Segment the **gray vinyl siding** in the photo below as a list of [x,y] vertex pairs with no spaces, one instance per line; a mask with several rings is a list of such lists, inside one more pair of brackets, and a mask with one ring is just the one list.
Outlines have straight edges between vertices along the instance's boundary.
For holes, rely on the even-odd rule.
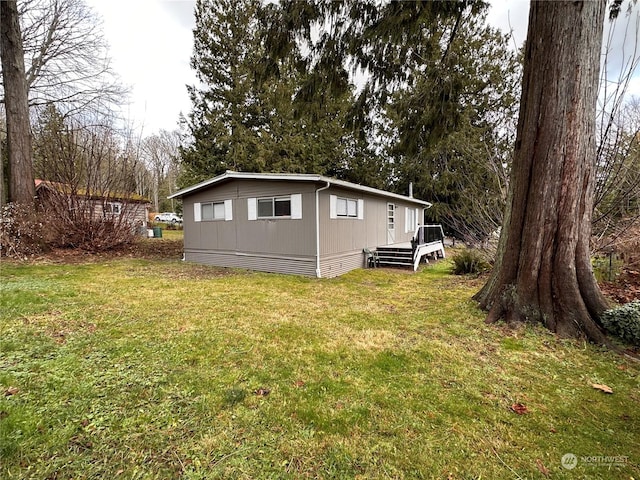
[[[316,182],[274,180],[232,179],[183,197],[184,240],[185,260],[199,263],[236,268],[243,268],[260,271],[316,276],[316,223],[315,206],[316,190],[326,185]],[[387,205],[390,201],[396,205],[396,234],[394,244],[411,240],[413,232],[405,233],[405,207],[423,209],[420,204],[342,187],[333,186],[319,192],[320,254],[321,277],[334,277],[364,266],[363,248],[373,248],[388,244],[387,229]],[[279,218],[248,220],[247,199],[254,198],[286,196],[293,194],[302,194],[302,219]],[[194,203],[221,202],[232,199],[232,221],[218,220],[194,222]],[[364,218],[330,218],[330,195],[363,201]]]
[[[328,258],[334,255],[344,254],[365,248],[372,248],[388,245],[387,226],[387,204],[392,203],[396,204],[395,226],[395,244],[412,240],[413,232],[405,233],[405,207],[419,208],[421,213],[423,208],[418,205],[373,195],[363,195],[358,192],[332,188],[322,192],[320,203],[321,258]],[[363,220],[352,218],[339,218],[331,219],[329,211],[329,195],[351,198],[359,198],[364,200],[364,216]]]
[[342,275],[352,270],[365,267],[365,258],[361,248],[354,251],[338,254],[321,256],[321,276],[324,278],[331,278]]
[[[395,223],[395,243],[409,242],[413,236],[413,232],[405,232],[405,207],[418,208],[422,213],[422,206],[396,199],[389,199],[384,197],[372,195],[363,195],[359,192],[333,188],[322,192],[320,203],[321,273],[322,277],[333,277],[341,275],[355,269],[365,267],[364,248],[374,248],[388,244],[387,219],[387,203],[396,204]],[[364,218],[360,220],[353,218],[330,218],[330,195],[364,200]]]
[[[244,268],[262,271],[297,274],[315,276],[316,263],[315,216],[315,185],[299,182],[236,180],[184,197],[184,245],[185,260],[214,265]],[[287,196],[293,194],[302,194],[302,219],[280,218],[248,220],[247,199],[254,198]],[[219,220],[194,222],[194,203],[219,202],[232,199],[232,209],[233,219],[229,221]]]

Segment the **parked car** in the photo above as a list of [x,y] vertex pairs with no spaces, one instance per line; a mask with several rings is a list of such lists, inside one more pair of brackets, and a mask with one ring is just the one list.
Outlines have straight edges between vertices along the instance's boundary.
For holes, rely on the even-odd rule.
[[182,223],[182,218],[176,214],[172,212],[164,212],[155,216],[155,222],[171,223],[175,224],[176,223]]

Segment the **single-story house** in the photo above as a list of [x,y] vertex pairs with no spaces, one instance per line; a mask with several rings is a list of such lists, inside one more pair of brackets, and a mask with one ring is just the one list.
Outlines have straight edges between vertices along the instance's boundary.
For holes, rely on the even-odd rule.
[[168,197],[183,199],[184,257],[186,261],[226,267],[236,267],[269,272],[297,274],[315,277],[334,277],[367,265],[363,250],[401,244],[411,250],[411,240],[425,235],[417,235],[424,211],[431,206],[430,202],[315,174],[260,173],[229,172],[181,190]]
[[120,222],[127,223],[138,232],[146,234],[150,204],[149,200],[139,195],[132,193],[128,194],[115,192],[90,192],[85,189],[74,189],[63,183],[35,179],[36,198],[38,206],[45,211],[51,211],[58,215],[65,215],[71,218],[85,216],[95,219],[116,219]]

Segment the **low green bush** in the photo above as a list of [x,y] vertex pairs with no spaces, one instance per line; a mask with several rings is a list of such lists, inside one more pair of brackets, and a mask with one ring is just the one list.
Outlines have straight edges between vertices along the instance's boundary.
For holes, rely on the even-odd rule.
[[640,346],[640,300],[637,300],[604,312],[601,318],[603,326],[612,334],[633,345]]
[[481,251],[474,249],[465,249],[453,257],[453,273],[457,275],[473,274],[477,275],[485,272],[491,269],[491,265],[486,259],[484,255]]

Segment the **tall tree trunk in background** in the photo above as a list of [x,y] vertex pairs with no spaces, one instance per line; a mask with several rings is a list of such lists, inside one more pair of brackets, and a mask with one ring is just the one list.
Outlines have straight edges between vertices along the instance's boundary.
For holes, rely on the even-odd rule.
[[594,188],[595,134],[596,105],[602,34],[606,5],[604,0],[581,1],[531,1],[524,65],[523,88],[509,195],[495,268],[488,282],[475,297],[489,312],[487,322],[504,319],[508,322],[530,321],[543,323],[546,327],[562,336],[584,336],[597,343],[607,342],[597,320],[607,305],[593,274],[590,261],[590,248],[592,201]]
[[1,43],[0,50],[5,98],[9,168],[9,201],[27,205],[33,205],[35,196],[30,125],[27,87],[24,64],[24,55],[16,0],[1,0],[0,5],[0,27]]

